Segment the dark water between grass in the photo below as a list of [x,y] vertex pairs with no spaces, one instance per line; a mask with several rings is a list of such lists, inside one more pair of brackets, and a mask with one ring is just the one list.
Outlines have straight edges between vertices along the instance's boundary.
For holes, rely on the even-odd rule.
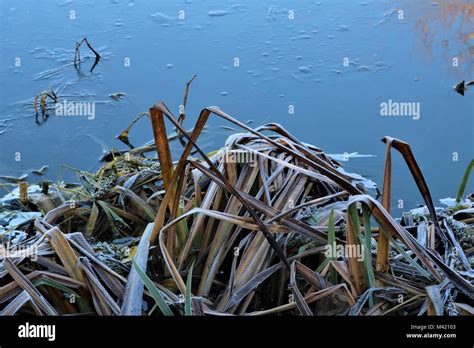
[[[332,154],[359,152],[377,157],[351,158],[344,164],[347,170],[368,176],[381,185],[382,181],[385,145],[379,140],[387,134],[410,143],[435,200],[454,195],[463,172],[473,155],[474,86],[462,96],[451,89],[458,81],[474,79],[474,3],[470,1],[266,1],[146,1],[140,0],[76,1],[0,0],[0,175],[21,175],[46,164],[50,166],[47,179],[56,180],[62,164],[88,170],[98,169],[103,148],[126,148],[114,138],[141,112],[145,111],[158,100],[163,100],[178,115],[186,81],[194,74],[199,75],[190,88],[185,127],[190,128],[202,107],[214,105],[243,121],[253,120],[254,126],[267,122],[281,123],[297,137]],[[34,96],[50,88],[59,92],[61,98],[95,103],[95,117],[51,117],[40,126],[35,124],[33,104]],[[393,201],[403,200],[406,208],[414,207],[422,200],[401,157],[397,153],[394,157]],[[204,149],[210,151],[221,145],[232,131],[220,127],[228,124],[214,117],[200,143]],[[80,50],[84,58],[79,74],[72,64],[75,43],[86,36],[103,58],[93,72],[88,72],[94,60],[85,46]],[[381,116],[381,104],[391,102],[416,103],[408,116]],[[141,145],[152,139],[151,129],[145,118],[131,131],[132,144]],[[121,91],[127,95],[119,102],[108,95]],[[40,178],[30,174],[29,183],[37,182]]]

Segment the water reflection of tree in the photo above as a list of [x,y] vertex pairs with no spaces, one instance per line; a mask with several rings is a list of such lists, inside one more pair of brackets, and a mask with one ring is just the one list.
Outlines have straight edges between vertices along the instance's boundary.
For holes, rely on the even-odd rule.
[[[423,45],[423,49],[430,57],[439,52],[446,58],[451,66],[453,57],[458,58],[459,68],[453,67],[458,74],[472,73],[474,65],[474,2],[471,0],[439,0],[433,3],[433,8],[426,11],[415,13],[415,29],[420,35]],[[413,4],[418,2],[406,2]]]

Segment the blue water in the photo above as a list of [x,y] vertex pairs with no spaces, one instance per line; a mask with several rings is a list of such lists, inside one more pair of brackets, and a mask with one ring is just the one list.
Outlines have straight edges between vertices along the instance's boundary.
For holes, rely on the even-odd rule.
[[[465,168],[473,156],[474,86],[462,97],[451,89],[458,81],[474,79],[474,3],[470,1],[251,1],[90,1],[0,0],[0,11],[0,175],[19,175],[46,164],[50,166],[47,177],[56,181],[62,164],[88,170],[97,170],[103,147],[126,148],[114,138],[139,114],[161,99],[178,115],[185,83],[194,73],[199,77],[192,83],[187,108],[186,128],[191,128],[201,108],[214,104],[243,121],[253,120],[253,127],[268,122],[280,123],[297,137],[330,153],[358,152],[377,156],[351,159],[344,163],[347,170],[368,176],[382,185],[385,145],[379,140],[387,134],[410,143],[435,200],[454,195]],[[93,121],[83,117],[51,117],[39,127],[34,122],[33,97],[48,88],[61,89],[61,97],[96,103],[96,116]],[[393,201],[403,200],[405,209],[423,202],[401,157],[396,153],[393,164]],[[420,103],[420,117],[381,117],[379,104],[389,101]],[[221,145],[231,131],[221,128],[226,122],[213,118],[199,143],[209,151]],[[88,72],[94,60],[85,46],[81,50],[84,61],[79,75],[72,65],[75,43],[86,36],[103,57],[93,72]],[[142,119],[131,132],[131,142],[139,146],[153,138],[147,119]],[[117,92],[127,93],[123,100],[115,101],[108,95]],[[39,177],[30,176],[29,181],[34,183]],[[458,66],[453,66],[453,57],[458,59]],[[467,188],[473,192],[472,182]]]

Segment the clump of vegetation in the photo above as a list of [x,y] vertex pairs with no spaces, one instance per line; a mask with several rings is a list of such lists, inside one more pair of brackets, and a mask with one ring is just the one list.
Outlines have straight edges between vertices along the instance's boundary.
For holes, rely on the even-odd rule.
[[[191,132],[183,129],[184,111],[177,119],[161,101],[141,115],[150,118],[155,142],[136,148],[128,141],[128,134],[135,121],[117,137],[130,148],[103,156],[105,163],[95,174],[76,170],[80,185],[50,183],[47,191],[30,187],[29,204],[20,206],[26,218],[14,221],[5,218],[2,235],[11,243],[4,244],[0,267],[0,314],[77,315],[87,313],[102,315],[262,315],[270,314],[303,315],[473,315],[472,238],[474,204],[459,210],[436,211],[427,185],[408,144],[385,136],[387,155],[381,203],[366,190],[372,183],[358,175],[345,172],[341,166],[318,147],[301,142],[281,126],[273,123],[253,129],[217,108],[203,108]],[[402,154],[426,203],[426,209],[408,214],[398,221],[390,215],[392,148]],[[230,136],[223,147],[211,153],[204,153],[197,143],[210,115],[225,119],[244,131]],[[178,139],[184,148],[179,158],[172,159],[169,143]],[[4,213],[15,204],[15,190],[3,204]],[[173,124],[175,135],[167,135],[165,119]]]

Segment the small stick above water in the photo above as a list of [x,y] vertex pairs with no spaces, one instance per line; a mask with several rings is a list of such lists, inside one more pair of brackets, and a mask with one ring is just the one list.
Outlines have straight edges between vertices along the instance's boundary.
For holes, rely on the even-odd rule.
[[79,66],[80,68],[80,47],[84,41],[88,47],[95,55],[95,61],[93,65],[90,70],[90,72],[92,72],[100,60],[101,57],[99,53],[93,48],[85,36],[80,42],[76,42],[75,55],[74,62],[74,66],[75,66],[77,70]]
[[[191,78],[186,84],[182,107],[180,114],[178,118],[178,122],[181,126],[186,117],[185,110],[190,86],[193,81],[197,76],[195,73]],[[178,128],[175,128],[176,132],[178,136],[178,140],[184,148],[186,145],[185,141],[183,140],[183,136],[181,132],[180,132]]]

